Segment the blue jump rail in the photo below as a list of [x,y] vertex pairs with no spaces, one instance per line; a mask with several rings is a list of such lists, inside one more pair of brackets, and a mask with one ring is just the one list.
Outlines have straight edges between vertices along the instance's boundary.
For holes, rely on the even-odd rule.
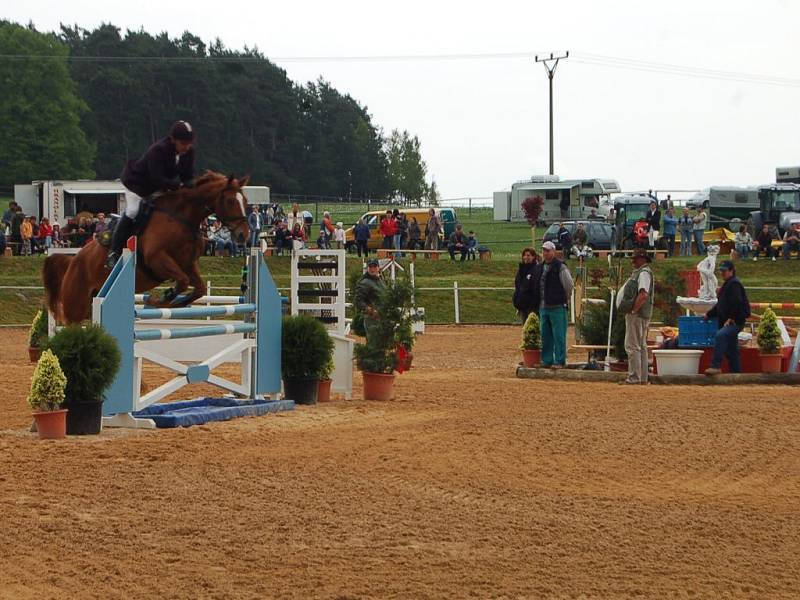
[[256,305],[253,303],[244,303],[240,304],[215,306],[198,306],[178,308],[137,308],[135,311],[135,317],[142,319],[181,319],[202,318],[210,316],[228,316],[238,314],[253,314],[256,310]]
[[256,324],[252,323],[238,323],[183,328],[151,329],[138,329],[134,330],[134,339],[137,341],[146,341],[189,338],[240,333],[256,332]]

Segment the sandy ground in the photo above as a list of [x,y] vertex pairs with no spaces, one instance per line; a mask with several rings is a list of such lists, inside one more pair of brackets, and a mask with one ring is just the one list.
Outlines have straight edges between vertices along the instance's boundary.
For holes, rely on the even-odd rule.
[[149,432],[105,431],[101,436],[42,442],[26,431],[30,420],[25,398],[33,368],[27,363],[25,331],[0,331],[0,598],[361,598],[365,597],[686,598],[730,597],[797,598],[800,594],[800,397],[796,388],[778,386],[699,389],[653,386],[633,389],[611,384],[545,384],[513,378],[519,330],[507,327],[435,327],[419,340],[413,371],[398,378],[398,400],[390,402],[341,401],[286,413],[186,429]]

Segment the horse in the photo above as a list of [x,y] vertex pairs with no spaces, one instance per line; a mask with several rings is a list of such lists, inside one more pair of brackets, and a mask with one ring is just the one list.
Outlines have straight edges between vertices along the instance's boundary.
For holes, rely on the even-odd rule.
[[[242,189],[250,178],[238,179],[209,170],[196,180],[193,187],[186,187],[154,197],[151,217],[137,239],[138,256],[135,285],[136,293],[144,293],[169,280],[175,281],[174,286],[165,291],[160,298],[152,294],[147,304],[156,307],[179,307],[187,305],[206,294],[206,286],[199,268],[199,258],[203,253],[206,242],[199,228],[204,219],[213,214],[240,239],[248,240],[247,201]],[[93,239],[74,256],[55,254],[47,257],[43,266],[43,275],[46,304],[61,324],[77,323],[91,318],[91,303],[110,273],[105,265],[109,249]],[[180,295],[191,286],[192,292]]]

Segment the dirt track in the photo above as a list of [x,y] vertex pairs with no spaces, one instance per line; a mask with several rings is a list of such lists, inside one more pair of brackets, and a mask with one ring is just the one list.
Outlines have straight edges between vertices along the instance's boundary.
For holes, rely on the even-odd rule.
[[632,389],[611,384],[543,384],[513,378],[519,330],[500,327],[438,327],[419,339],[413,371],[398,378],[397,402],[342,401],[287,413],[186,429],[149,432],[105,432],[98,437],[43,443],[27,432],[29,413],[25,400],[32,368],[27,364],[25,331],[1,331],[0,360],[0,598],[527,597],[587,598],[798,597],[800,586],[800,396],[796,387],[695,388],[637,387],[646,397],[621,397]]

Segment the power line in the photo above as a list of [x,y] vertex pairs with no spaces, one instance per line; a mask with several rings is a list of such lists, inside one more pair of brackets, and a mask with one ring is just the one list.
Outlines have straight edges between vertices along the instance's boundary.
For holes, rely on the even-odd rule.
[[560,60],[569,58],[569,50],[564,56],[555,56],[551,52],[549,58],[545,57],[540,59],[538,55],[535,55],[535,62],[543,64],[547,73],[549,81],[549,121],[550,165],[550,175],[554,175],[553,128],[553,79],[555,72]]

